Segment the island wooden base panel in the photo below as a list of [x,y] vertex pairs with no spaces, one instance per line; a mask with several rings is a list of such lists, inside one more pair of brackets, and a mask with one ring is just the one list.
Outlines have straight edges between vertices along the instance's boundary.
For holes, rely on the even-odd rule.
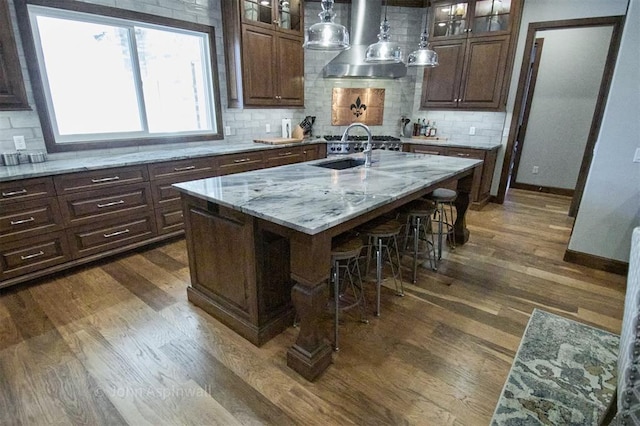
[[281,333],[293,324],[295,312],[292,306],[287,309],[279,316],[260,326],[256,326],[246,321],[242,321],[235,315],[227,311],[224,306],[215,303],[212,299],[202,292],[192,287],[187,287],[188,300],[232,329],[255,345],[261,346],[275,336]]
[[[361,424],[488,425],[532,310],[539,308],[616,333],[620,332],[626,277],[562,261],[573,222],[567,215],[570,199],[559,196],[510,190],[504,205],[489,204],[481,212],[468,211],[467,224],[471,232],[469,243],[446,252],[437,272],[419,267],[417,284],[405,283],[405,297],[395,297],[392,282],[385,282],[382,291],[382,318],[374,318],[375,285],[365,282],[370,324],[359,323],[357,310],[346,313],[340,326],[341,351],[330,354],[333,363],[311,384],[287,366],[287,356],[300,330],[291,326],[259,348],[186,299],[190,278],[184,238],[32,282],[0,290],[0,424],[226,424],[295,424],[314,425]],[[328,344],[333,324],[328,312],[320,320]],[[411,264],[406,257],[404,264],[408,277]]]

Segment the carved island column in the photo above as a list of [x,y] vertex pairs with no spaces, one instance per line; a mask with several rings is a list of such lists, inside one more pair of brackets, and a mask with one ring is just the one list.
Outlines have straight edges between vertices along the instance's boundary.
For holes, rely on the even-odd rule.
[[327,282],[329,278],[330,268],[331,237],[325,232],[313,236],[300,233],[295,233],[291,239],[291,277],[296,283],[292,290],[292,300],[299,318],[299,333],[296,341],[287,353],[287,365],[308,380],[312,381],[320,375],[329,365],[332,359],[332,350],[320,328],[320,319],[328,301],[328,289]]

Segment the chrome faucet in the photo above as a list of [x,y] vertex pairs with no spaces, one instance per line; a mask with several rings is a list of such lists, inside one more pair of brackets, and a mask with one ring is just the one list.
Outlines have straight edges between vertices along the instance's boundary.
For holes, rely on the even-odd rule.
[[365,155],[365,167],[370,167],[372,160],[372,136],[369,127],[361,123],[356,122],[349,125],[345,130],[343,134],[341,139],[341,143],[348,143],[348,135],[351,128],[356,127],[362,127],[366,132],[368,137],[366,147],[363,152]]

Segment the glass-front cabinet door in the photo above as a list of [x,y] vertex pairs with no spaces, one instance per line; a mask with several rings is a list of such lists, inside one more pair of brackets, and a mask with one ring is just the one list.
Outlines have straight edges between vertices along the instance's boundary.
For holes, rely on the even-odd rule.
[[435,38],[444,37],[448,38],[458,36],[466,37],[466,34],[469,27],[469,2],[434,2],[433,7],[434,20],[432,36]]
[[510,31],[512,7],[512,0],[469,0],[467,1],[434,1],[432,5],[433,23],[431,36],[434,41],[438,39],[467,38],[475,36],[496,35]]
[[300,33],[301,35],[303,30],[302,9],[302,0],[242,0],[242,19],[244,23],[270,27],[287,32]]
[[281,29],[290,30],[296,32],[303,32],[302,23],[302,9],[301,0],[277,0],[278,14],[278,24]]
[[510,22],[511,0],[478,0],[475,4],[474,14],[472,28],[472,33],[475,35],[508,31]]

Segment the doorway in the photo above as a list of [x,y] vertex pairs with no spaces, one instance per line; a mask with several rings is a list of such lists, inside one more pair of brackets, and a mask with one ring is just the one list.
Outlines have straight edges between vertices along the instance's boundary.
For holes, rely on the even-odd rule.
[[502,203],[509,187],[573,196],[568,216],[575,216],[584,189],[601,120],[620,41],[623,17],[604,17],[584,19],[533,23],[529,25],[513,116],[507,143],[505,158],[498,193],[498,201]]

